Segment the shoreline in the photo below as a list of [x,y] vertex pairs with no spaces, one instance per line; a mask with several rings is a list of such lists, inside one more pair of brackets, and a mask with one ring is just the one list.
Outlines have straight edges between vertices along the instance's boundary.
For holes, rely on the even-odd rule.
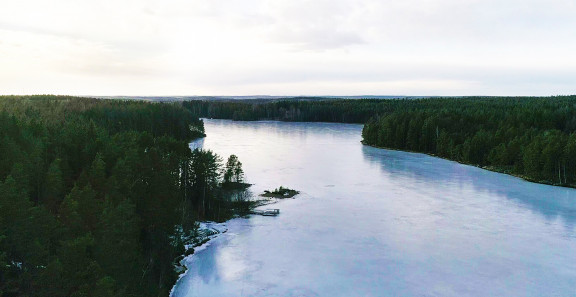
[[[229,219],[225,221],[220,223],[211,221],[199,222],[201,230],[213,230],[218,232],[207,236],[201,240],[201,244],[196,246],[189,244],[185,245],[186,249],[187,250],[191,248],[195,251],[192,254],[186,255],[186,252],[180,256],[184,257],[178,262],[185,269],[183,272],[179,273],[178,278],[170,291],[169,297],[173,297],[175,289],[181,279],[187,275],[189,268],[186,264],[191,258],[199,252],[206,250],[212,243],[214,239],[218,238],[229,231],[227,225],[231,220],[245,218],[249,217],[251,215],[255,215],[253,212],[244,216],[236,216]],[[270,199],[254,200],[262,203],[257,206],[253,209],[264,206],[277,203],[284,199],[280,198],[268,198]],[[176,269],[177,266],[173,267]]]
[[369,144],[365,143],[362,139],[361,143],[366,146],[374,148],[388,150],[393,151],[413,153],[425,155],[449,161],[486,170],[492,172],[499,173],[518,178],[528,182],[546,185],[571,189],[576,189],[576,185],[571,185],[559,184],[553,183],[549,181],[540,181],[523,175],[507,172],[506,170],[491,166],[482,166],[475,164],[467,163],[439,156],[434,154],[416,151],[395,149],[394,148],[382,147]]
[[[194,246],[193,244],[185,245],[187,250],[191,248],[194,250],[192,254],[186,255],[186,253],[183,254],[184,257],[178,262],[185,270],[178,275],[178,278],[170,291],[169,297],[173,297],[175,289],[178,283],[181,279],[187,275],[189,268],[185,263],[192,258],[195,254],[204,250],[208,248],[212,243],[214,238],[216,239],[228,231],[227,223],[231,220],[236,218],[232,218],[222,223],[213,222],[209,221],[205,222],[199,222],[200,226],[204,226],[203,230],[214,230],[219,231],[215,234],[209,235],[202,240],[200,245]],[[176,265],[174,268],[176,269]]]

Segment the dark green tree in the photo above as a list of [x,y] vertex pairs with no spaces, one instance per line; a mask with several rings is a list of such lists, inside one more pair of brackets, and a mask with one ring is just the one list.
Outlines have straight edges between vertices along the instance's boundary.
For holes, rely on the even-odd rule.
[[62,161],[59,159],[55,159],[50,165],[46,174],[45,183],[45,190],[42,199],[43,204],[54,213],[56,213],[59,206],[64,198],[64,193],[65,185],[62,171],[61,166]]
[[224,168],[223,179],[223,183],[239,183],[243,182],[244,172],[242,168],[242,164],[236,155],[230,155],[226,163]]

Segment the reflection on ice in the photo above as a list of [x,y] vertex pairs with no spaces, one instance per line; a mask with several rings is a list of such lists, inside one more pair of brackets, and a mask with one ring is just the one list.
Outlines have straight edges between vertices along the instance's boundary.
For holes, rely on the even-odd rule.
[[540,213],[548,220],[561,219],[565,221],[567,229],[573,232],[576,221],[576,194],[574,189],[539,184],[520,181],[516,177],[494,173],[478,168],[427,156],[422,154],[385,150],[364,146],[363,151],[365,159],[373,163],[380,165],[384,173],[392,173],[389,178],[407,178],[407,176],[415,176],[409,183],[417,184],[422,180],[428,184],[448,188],[455,185],[472,185],[476,191],[488,191],[495,195],[500,195],[526,205],[534,211]]
[[207,120],[206,125],[207,136],[201,145],[223,156],[238,155],[255,193],[282,185],[301,190],[299,198],[286,200],[274,206],[282,210],[278,217],[255,216],[249,219],[236,219],[227,223],[228,232],[215,239],[209,247],[188,259],[189,272],[175,286],[174,296],[501,296],[571,296],[576,291],[576,240],[574,224],[576,220],[576,190],[529,183],[516,178],[423,155],[364,147],[360,143],[361,125],[313,123],[243,122]]

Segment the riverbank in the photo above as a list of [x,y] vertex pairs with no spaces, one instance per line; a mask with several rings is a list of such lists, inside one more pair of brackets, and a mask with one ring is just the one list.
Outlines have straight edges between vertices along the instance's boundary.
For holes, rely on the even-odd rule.
[[504,174],[519,178],[526,181],[538,184],[542,184],[547,185],[568,188],[576,188],[576,184],[560,184],[549,181],[543,180],[537,180],[524,175],[513,173],[506,169],[493,166],[483,166],[476,164],[467,163],[457,160],[455,160],[429,153],[407,150],[401,150],[392,148],[384,147],[368,144],[362,140],[361,142],[363,145],[375,148],[389,150],[394,151],[414,153],[426,155],[449,161],[457,162],[459,164],[471,166],[490,171]]
[[172,288],[169,296],[173,296],[176,285],[188,272],[190,268],[185,264],[189,259],[197,253],[206,249],[211,244],[213,239],[215,239],[228,231],[227,224],[228,221],[222,223],[212,222],[199,222],[198,235],[190,242],[185,245],[185,253],[178,261],[178,265],[175,266],[175,269],[179,274],[178,278],[175,284]]
[[260,207],[276,203],[282,200],[282,198],[273,197],[273,198],[255,200],[251,201],[246,201],[250,206],[250,211],[244,213],[240,213],[223,222],[214,222],[210,221],[204,222],[200,222],[195,236],[187,238],[184,238],[185,242],[185,253],[177,258],[174,269],[179,273],[177,280],[170,292],[170,296],[173,296],[175,288],[180,280],[186,276],[190,269],[187,265],[193,256],[209,247],[213,242],[216,239],[228,231],[227,224],[234,219],[245,218],[251,215],[260,215],[252,211]]

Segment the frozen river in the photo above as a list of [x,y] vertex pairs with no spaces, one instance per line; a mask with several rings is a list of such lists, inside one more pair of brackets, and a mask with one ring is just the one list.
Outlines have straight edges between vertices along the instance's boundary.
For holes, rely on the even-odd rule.
[[205,120],[207,137],[194,144],[210,149],[224,157],[235,153],[243,164],[247,181],[256,184],[251,188],[256,193],[282,185],[299,190],[302,194],[274,205],[282,210],[278,217],[254,216],[248,219],[236,219],[226,223],[229,231],[212,241],[211,245],[188,259],[189,272],[177,282],[174,292],[175,297],[210,296],[576,296],[576,190],[531,183],[513,177],[420,154],[383,150],[360,145],[362,125],[315,123],[243,122]]

